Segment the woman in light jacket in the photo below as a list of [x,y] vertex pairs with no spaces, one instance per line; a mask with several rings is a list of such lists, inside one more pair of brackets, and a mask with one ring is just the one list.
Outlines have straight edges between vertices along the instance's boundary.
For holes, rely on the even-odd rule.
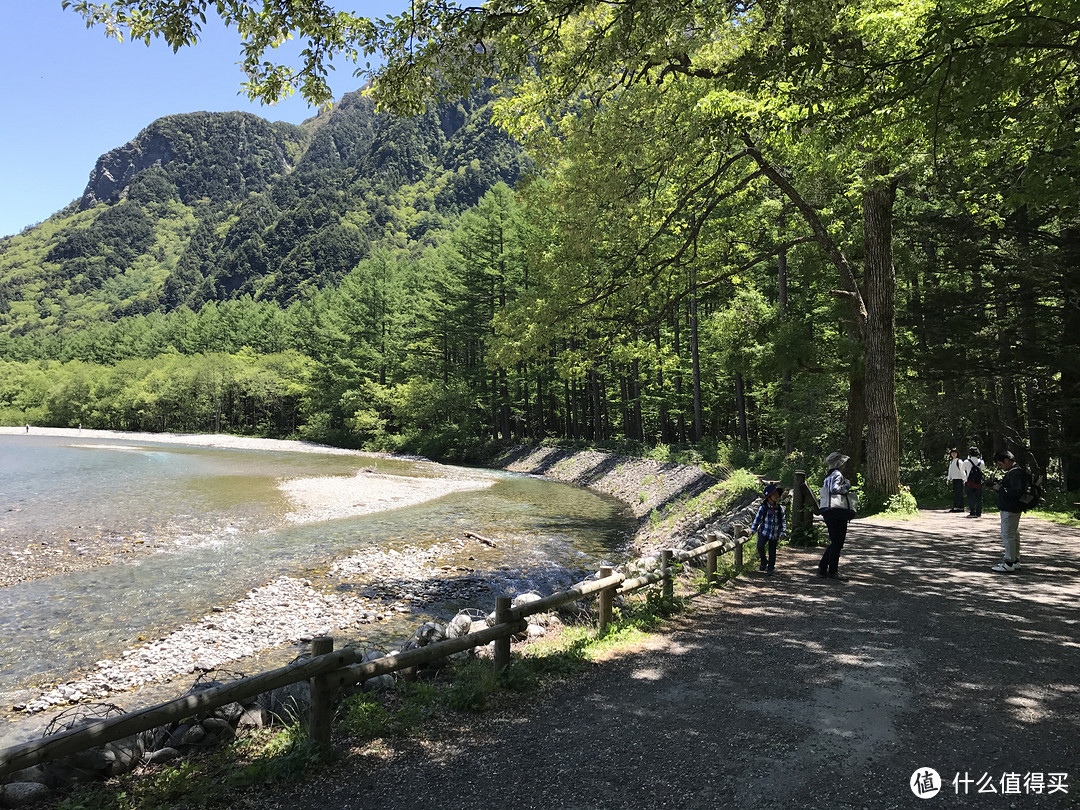
[[838,562],[845,542],[848,524],[854,513],[845,506],[837,505],[835,496],[847,495],[852,485],[840,472],[850,457],[837,452],[829,454],[826,461],[828,469],[821,491],[819,507],[828,531],[830,543],[824,553],[818,566],[819,577],[838,578]]

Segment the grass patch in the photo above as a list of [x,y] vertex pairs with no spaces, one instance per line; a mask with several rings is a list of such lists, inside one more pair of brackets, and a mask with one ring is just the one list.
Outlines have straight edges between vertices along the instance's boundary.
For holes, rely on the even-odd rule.
[[1076,511],[1067,511],[1038,508],[1025,514],[1041,518],[1062,525],[1072,527],[1080,527],[1080,518]]
[[725,478],[703,492],[693,497],[674,500],[661,510],[655,509],[650,513],[648,521],[651,529],[669,526],[679,519],[695,514],[705,516],[730,512],[747,492],[757,492],[760,488],[760,482],[756,475],[744,469],[733,470],[728,472]]
[[158,766],[113,778],[101,784],[80,785],[54,806],[59,810],[214,810],[236,806],[237,790],[256,785],[294,783],[316,772],[323,761],[322,754],[307,736],[305,728],[299,722],[283,728],[256,730],[224,747],[196,755],[180,763]]

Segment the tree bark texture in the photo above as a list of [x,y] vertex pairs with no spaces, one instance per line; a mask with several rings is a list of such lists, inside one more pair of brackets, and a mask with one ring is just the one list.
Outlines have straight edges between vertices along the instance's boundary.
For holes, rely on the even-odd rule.
[[863,194],[864,233],[866,258],[864,292],[867,315],[865,355],[866,408],[867,422],[865,479],[868,491],[883,496],[895,495],[899,490],[899,421],[896,402],[895,363],[895,309],[896,279],[892,256],[892,211],[895,198],[895,184],[891,183],[871,185]]

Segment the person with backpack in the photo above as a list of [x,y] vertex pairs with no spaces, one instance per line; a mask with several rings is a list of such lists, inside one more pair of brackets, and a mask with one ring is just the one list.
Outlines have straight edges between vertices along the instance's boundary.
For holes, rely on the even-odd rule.
[[996,492],[1000,514],[1001,538],[1004,549],[1004,558],[1002,562],[992,567],[992,571],[998,573],[1011,573],[1020,569],[1020,561],[1019,550],[1020,546],[1019,521],[1024,508],[1021,498],[1030,490],[1030,475],[1025,468],[1016,463],[1014,455],[1008,450],[996,452],[993,458],[997,466],[1004,474],[1001,480],[994,483],[992,487]]
[[983,500],[983,484],[985,464],[977,447],[971,446],[969,450],[968,458],[963,464],[963,471],[965,479],[965,490],[967,494],[968,512],[968,517],[980,518],[982,514]]

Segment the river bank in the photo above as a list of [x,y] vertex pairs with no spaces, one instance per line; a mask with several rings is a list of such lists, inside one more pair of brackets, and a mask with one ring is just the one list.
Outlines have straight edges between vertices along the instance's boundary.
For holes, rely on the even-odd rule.
[[[533,475],[588,488],[626,503],[638,523],[628,551],[642,556],[672,545],[706,526],[717,517],[720,506],[731,507],[714,478],[694,466],[629,457],[593,450],[515,447],[488,459],[488,467]],[[379,474],[373,469],[363,469],[352,477],[333,476],[287,479],[278,484],[294,506],[283,518],[289,523],[314,523],[416,505],[453,492],[490,486],[481,472],[441,465],[421,459],[407,459],[422,464],[430,464],[429,474],[422,478]],[[25,537],[5,530],[0,521],[0,586],[121,562],[162,550],[169,540],[136,532],[97,531],[75,527],[63,537]],[[164,434],[31,426],[28,434],[72,439],[92,445],[116,441],[182,445],[210,448],[308,453],[378,459],[392,456],[300,441],[211,434]],[[1,435],[26,435],[25,427],[0,427]]]
[[[451,493],[490,486],[491,480],[470,470],[411,459],[421,468],[422,476],[387,475],[376,472],[374,465],[362,468],[353,476],[319,476],[282,479],[277,485],[291,505],[276,521],[281,524],[306,524],[357,516],[416,505]],[[90,524],[66,526],[64,531],[26,533],[5,527],[2,512],[18,507],[8,504],[0,506],[0,587],[59,574],[85,570],[158,552],[184,540],[167,535]],[[309,453],[376,459],[392,457],[386,455],[345,449],[306,442],[210,434],[164,434],[66,428],[40,428],[31,426],[28,432],[24,427],[0,427],[0,434],[59,437],[87,447],[111,447],[113,442],[177,445],[231,450]],[[274,528],[271,524],[255,528]]]
[[[360,625],[381,624],[387,632],[427,605],[446,602],[470,603],[487,610],[495,577],[503,588],[506,573],[488,569],[494,563],[481,561],[480,542],[455,538],[428,548],[359,552],[336,562],[332,569],[310,581],[283,577],[256,589],[238,603],[216,607],[204,617],[165,636],[128,649],[120,659],[100,661],[81,677],[20,698],[15,708],[34,715],[70,703],[100,700],[141,685],[173,681],[196,671],[212,670],[270,648],[301,643],[316,635],[356,633]],[[716,499],[717,482],[698,468],[588,451],[517,448],[492,459],[490,466],[586,487],[624,502],[637,520],[637,531],[625,549],[628,557],[644,555],[663,547],[679,545],[718,516],[710,510]],[[411,505],[464,488],[487,487],[486,472],[433,465],[428,478],[381,475],[365,467],[354,476],[307,477],[285,481],[280,485],[297,507],[286,517],[294,521],[320,521]],[[102,536],[56,548],[47,543],[18,548],[19,542],[0,548],[12,563],[3,568],[12,581],[86,567],[118,562],[162,547],[143,538]],[[95,431],[58,430],[50,434],[95,443],[122,440],[256,450],[273,450],[377,456],[305,443],[222,436],[166,436]]]

